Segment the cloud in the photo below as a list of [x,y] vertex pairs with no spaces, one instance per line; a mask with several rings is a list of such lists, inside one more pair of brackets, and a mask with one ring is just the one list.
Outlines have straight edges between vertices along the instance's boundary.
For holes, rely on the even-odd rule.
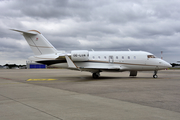
[[98,0],[100,1],[92,0],[89,1],[85,0],[45,0],[41,1],[33,0],[11,0],[7,1],[0,1],[0,10],[2,11],[0,14],[0,54],[4,58],[0,60],[0,64],[6,63],[3,61],[19,62],[18,57],[22,61],[29,57],[26,55],[33,55],[21,34],[8,30],[12,28],[23,30],[35,29],[39,31],[59,50],[65,49],[66,51],[82,49],[92,50],[90,49],[99,50],[127,50],[128,48],[132,50],[142,50],[151,52],[160,57],[160,51],[164,51],[163,55],[164,55],[167,61],[172,62],[180,60],[179,54],[180,24],[179,20],[180,12],[180,2],[177,0],[168,1],[160,0],[153,0],[149,1],[145,0],[126,0],[116,1]]

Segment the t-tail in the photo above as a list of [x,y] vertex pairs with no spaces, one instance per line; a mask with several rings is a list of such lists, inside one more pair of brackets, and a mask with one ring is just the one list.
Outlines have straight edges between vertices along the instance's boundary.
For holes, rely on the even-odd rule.
[[26,32],[26,31],[17,30],[13,29],[11,29],[11,30],[22,33],[22,34],[28,43],[35,55],[39,55],[48,54],[56,53],[57,51],[51,43],[38,31],[36,30],[30,30]]

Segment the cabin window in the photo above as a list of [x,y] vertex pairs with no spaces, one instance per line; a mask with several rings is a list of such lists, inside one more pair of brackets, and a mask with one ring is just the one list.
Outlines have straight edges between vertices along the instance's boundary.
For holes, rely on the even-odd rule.
[[157,58],[153,55],[147,55],[147,58]]
[[95,59],[94,55],[93,58],[94,59]]
[[106,56],[104,56],[104,59],[106,59]]
[[118,56],[116,56],[116,59],[118,59]]
[[100,59],[100,56],[97,57]]
[[122,59],[124,59],[124,56],[122,56]]
[[128,56],[128,59],[130,59],[130,56]]
[[134,56],[134,59],[136,59],[136,56]]

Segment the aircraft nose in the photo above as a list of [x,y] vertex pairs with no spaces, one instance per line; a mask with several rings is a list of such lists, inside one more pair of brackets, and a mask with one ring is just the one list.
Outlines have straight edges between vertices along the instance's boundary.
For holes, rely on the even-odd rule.
[[173,66],[169,63],[165,61],[164,62],[164,66],[168,68],[172,67]]

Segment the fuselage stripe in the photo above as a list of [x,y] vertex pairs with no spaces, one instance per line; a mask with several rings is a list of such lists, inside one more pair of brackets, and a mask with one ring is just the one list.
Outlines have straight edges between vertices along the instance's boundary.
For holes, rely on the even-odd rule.
[[[129,63],[125,63],[113,62],[115,64],[120,64],[131,65],[135,65],[148,66],[161,66],[159,65],[153,65],[141,64],[137,64]],[[90,60],[86,62],[95,62],[106,63],[110,63],[107,61],[98,61],[94,60]]]

